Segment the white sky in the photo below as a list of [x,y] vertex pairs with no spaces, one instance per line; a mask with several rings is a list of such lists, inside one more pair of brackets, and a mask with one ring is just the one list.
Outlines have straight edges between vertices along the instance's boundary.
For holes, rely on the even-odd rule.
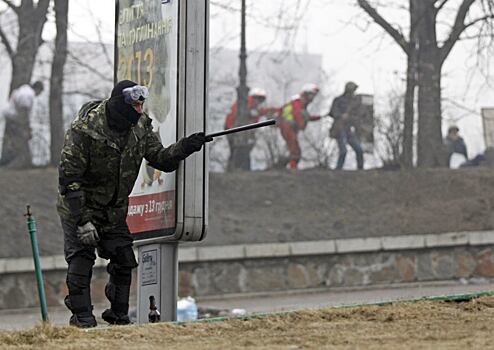
[[[375,24],[367,25],[362,19],[366,18],[352,0],[302,0],[299,12],[304,14],[294,45],[297,51],[323,54],[323,68],[330,74],[331,80],[329,88],[337,94],[347,80],[356,81],[360,87],[360,92],[374,94],[377,100],[384,101],[388,93],[403,87],[401,80],[404,76],[406,65],[405,56],[395,43],[382,33],[381,29]],[[444,67],[443,96],[477,113],[468,112],[454,107],[449,102],[444,104],[444,117],[448,119],[461,119],[457,121],[469,147],[470,154],[475,154],[483,150],[480,107],[494,106],[494,89],[486,87],[482,78],[471,69],[475,61],[473,47],[468,44],[460,44],[453,50]],[[272,26],[278,22],[275,15],[282,6],[288,13],[296,13],[295,0],[279,0],[259,1],[247,0],[249,10],[247,40],[248,49],[282,49],[284,34],[275,35],[273,29],[265,26],[266,19]],[[98,39],[94,21],[100,21],[104,40],[109,42],[113,40],[114,15],[114,0],[79,0],[70,2],[69,22],[71,29],[70,40],[80,40],[85,37]],[[210,24],[211,46],[220,45],[230,48],[238,48],[239,16],[237,12],[231,13],[213,6]],[[397,23],[407,26],[407,15],[396,9],[392,9],[383,14]],[[238,9],[241,0],[215,0],[220,3],[231,4]],[[446,121],[444,129],[453,122]],[[448,11],[445,16],[451,16],[454,12]],[[302,11],[309,1],[311,6]],[[360,21],[354,18],[360,15]]]

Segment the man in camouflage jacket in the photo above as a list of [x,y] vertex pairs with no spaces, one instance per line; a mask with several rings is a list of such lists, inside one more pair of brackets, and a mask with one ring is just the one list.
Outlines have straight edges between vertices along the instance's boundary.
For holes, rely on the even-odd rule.
[[[129,324],[128,307],[131,278],[131,272],[137,265],[132,248],[133,239],[126,223],[128,204],[128,197],[135,183],[143,158],[153,167],[162,171],[171,172],[178,168],[179,162],[194,152],[199,151],[206,140],[204,133],[198,133],[182,139],[165,149],[152,130],[151,120],[141,109],[147,95],[141,94],[136,101],[130,101],[125,94],[137,85],[133,82],[124,80],[115,85],[109,100],[88,102],[82,107],[66,134],[59,169],[59,185],[58,209],[64,233],[64,247],[65,257],[68,264],[67,283],[69,293],[64,302],[72,312],[70,324],[80,327],[92,327],[97,325],[92,310],[90,291],[90,284],[96,248],[100,257],[111,260],[106,268],[110,276],[109,281],[105,288],[105,293],[112,306],[102,314],[104,320],[112,324]],[[138,85],[136,91],[141,91]]]

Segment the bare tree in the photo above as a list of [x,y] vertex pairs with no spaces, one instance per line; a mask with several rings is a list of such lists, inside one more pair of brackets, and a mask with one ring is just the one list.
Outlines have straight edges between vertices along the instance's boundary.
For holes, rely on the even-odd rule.
[[59,162],[60,152],[63,142],[64,125],[63,110],[63,94],[64,68],[67,58],[67,41],[68,11],[69,3],[65,0],[54,0],[54,4],[56,25],[56,32],[55,47],[52,65],[50,84],[50,95],[49,99],[51,144],[50,145],[50,160],[51,164],[56,166]]
[[[10,86],[10,92],[24,84],[27,84],[31,82],[34,67],[38,50],[43,41],[41,37],[44,26],[47,20],[47,16],[50,0],[40,0],[35,3],[33,0],[22,0],[19,5],[15,5],[11,0],[0,0],[4,3],[13,11],[17,19],[18,33],[15,46],[12,44],[2,26],[0,26],[0,39],[11,61],[12,67],[12,76]],[[31,166],[32,162],[28,143],[29,137],[16,138],[16,134],[18,127],[26,130],[30,130],[28,115],[20,120],[16,120],[17,124],[13,127],[11,119],[6,121],[3,143],[12,145],[13,151],[22,162],[17,162],[17,166],[22,167]],[[2,150],[2,159],[4,156],[4,147]]]
[[375,142],[377,153],[383,164],[383,168],[388,169],[398,169],[404,166],[402,154],[404,131],[403,101],[405,97],[403,94],[391,91],[386,102],[387,108],[383,113],[375,116],[376,133],[376,138]]
[[[442,144],[441,121],[441,85],[442,67],[457,42],[462,39],[473,38],[480,40],[485,37],[492,38],[493,32],[492,20],[494,16],[494,0],[463,0],[457,4],[447,0],[408,0],[408,7],[404,6],[410,14],[410,32],[408,40],[404,35],[399,25],[394,25],[380,14],[376,6],[365,0],[357,0],[359,6],[380,26],[388,33],[403,50],[408,57],[407,91],[405,101],[405,124],[404,147],[408,163],[410,159],[410,146],[413,124],[411,117],[413,108],[414,87],[418,86],[418,128],[417,151],[417,165],[421,167],[439,166],[444,165],[444,158]],[[455,11],[454,21],[447,24],[446,37],[442,39],[438,33],[438,27],[444,23],[437,18],[444,10],[445,14]]]

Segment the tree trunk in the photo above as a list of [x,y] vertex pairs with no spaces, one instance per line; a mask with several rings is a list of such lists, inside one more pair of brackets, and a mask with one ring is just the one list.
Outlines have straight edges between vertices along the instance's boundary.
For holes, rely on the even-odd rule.
[[442,63],[437,43],[436,28],[436,17],[437,13],[434,7],[434,2],[425,2],[419,1],[419,14],[421,14],[420,24],[418,27],[418,87],[418,115],[417,165],[420,167],[436,167],[445,165],[445,159],[442,141],[441,120],[442,120],[441,107],[441,79]]
[[408,57],[406,88],[404,106],[404,122],[403,133],[402,162],[404,167],[408,169],[413,168],[413,148],[414,112],[416,77],[417,72],[415,54],[411,53]]
[[56,167],[60,160],[60,154],[63,143],[64,124],[63,119],[63,87],[64,67],[67,55],[67,34],[68,12],[68,1],[64,0],[54,0],[57,33],[55,43],[55,48],[52,66],[50,85],[49,107],[50,113],[50,132],[51,136],[50,151],[50,163]]
[[417,75],[417,28],[419,17],[417,10],[416,0],[410,0],[409,3],[410,19],[409,50],[407,53],[407,65],[406,88],[404,106],[404,119],[403,134],[402,157],[402,167],[409,169],[413,168],[413,154],[414,136],[413,138],[414,124],[415,94]]
[[419,113],[418,124],[417,166],[421,167],[436,167],[445,165],[445,158],[442,140],[441,121],[441,64],[437,61],[426,61],[420,61],[419,70],[419,79],[418,112]]
[[22,85],[31,82],[32,74],[35,63],[36,55],[40,45],[43,43],[41,37],[44,25],[47,19],[46,15],[48,10],[49,0],[40,0],[35,8],[33,1],[27,1],[23,0],[17,13],[19,29],[19,35],[17,39],[17,45],[16,50],[12,59],[12,78],[10,88],[10,92]]
[[29,120],[30,110],[26,109],[21,109],[16,111],[15,117],[10,118],[6,118],[4,134],[11,136],[7,138],[4,137],[2,148],[2,153],[0,165],[11,168],[26,168],[32,166],[32,159],[29,145],[29,141],[31,137],[31,129],[24,126],[29,124]]
[[419,115],[418,124],[417,166],[421,167],[436,167],[445,165],[444,156],[444,152],[442,144],[441,119],[441,91],[440,86],[441,82],[441,69],[433,64],[423,62],[420,66],[420,70],[418,108]]
[[[23,1],[16,12],[18,21],[19,31],[17,42],[16,51],[11,55],[12,67],[12,77],[10,87],[10,93],[20,86],[31,82],[37,52],[42,42],[41,36],[44,25],[47,19],[46,15],[48,8],[49,0],[40,0],[35,7],[32,1]],[[21,168],[32,166],[32,159],[29,147],[29,141],[31,133],[28,114],[27,118],[24,116],[17,121],[6,120],[3,140],[2,157],[2,165],[7,165],[9,156],[3,151],[12,152],[18,160],[9,165],[12,167]],[[28,138],[24,137],[19,138],[19,134],[28,135]]]

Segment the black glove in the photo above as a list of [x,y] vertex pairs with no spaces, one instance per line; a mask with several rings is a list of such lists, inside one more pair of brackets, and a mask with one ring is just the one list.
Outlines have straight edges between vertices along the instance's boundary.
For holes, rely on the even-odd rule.
[[189,155],[195,152],[200,151],[204,143],[212,141],[214,139],[211,137],[206,137],[204,132],[198,132],[200,133],[195,133],[183,139],[182,144],[185,152]]

